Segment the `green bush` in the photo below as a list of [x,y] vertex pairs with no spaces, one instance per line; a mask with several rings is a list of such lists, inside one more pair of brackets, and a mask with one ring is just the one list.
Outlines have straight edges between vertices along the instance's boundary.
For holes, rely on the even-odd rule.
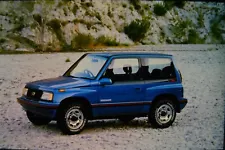
[[87,34],[77,33],[79,34],[75,36],[71,42],[72,48],[75,49],[82,49],[89,48],[92,44],[93,46],[94,40],[94,39],[91,35]]
[[175,3],[174,5],[175,1],[164,1],[164,5],[167,10],[170,10],[174,7]]
[[77,11],[79,8],[75,3],[72,10],[72,11],[75,16],[77,12]]
[[136,42],[138,42],[142,40],[144,37],[145,39],[145,35],[147,31],[148,31],[150,27],[150,23],[148,19],[143,19],[141,20],[137,19],[133,21],[128,25],[124,27],[124,31],[126,35],[127,34],[129,38]]
[[93,6],[92,2],[83,2],[80,4],[84,7],[83,8],[87,10],[89,7],[93,7]]
[[49,26],[56,35],[59,41],[65,43],[65,41],[61,28],[61,24],[60,20],[56,19],[54,19],[50,21],[45,25]]
[[113,14],[110,8],[108,8],[108,12],[107,14],[111,19],[113,16]]
[[177,37],[177,41],[174,40],[173,43],[178,44],[184,44],[188,43],[188,39],[187,37],[189,33],[190,29],[194,29],[194,25],[192,21],[192,20],[189,19],[185,20],[178,19],[176,24],[172,27],[172,31],[175,36],[176,39]]
[[63,0],[61,1],[68,2],[73,1],[71,0]]
[[122,4],[123,8],[126,8],[128,6],[126,5],[128,4],[124,3]]
[[220,23],[223,18],[223,16],[219,17],[218,17],[212,20],[211,23],[210,27],[211,33],[210,33],[212,36],[214,44],[215,43],[223,43],[225,42],[222,35],[223,34],[225,33],[225,30],[221,29],[220,27]]
[[25,1],[21,3],[21,7],[23,7],[29,11],[30,12],[32,12],[34,8],[35,2],[36,1]]
[[6,42],[7,40],[3,38],[0,38],[0,44],[2,44]]
[[158,3],[154,5],[154,13],[158,16],[164,16],[166,14],[167,10],[165,6],[162,4]]
[[96,17],[100,22],[102,20],[101,15],[98,13],[96,13]]
[[186,2],[182,0],[178,1],[175,1],[174,5],[179,8],[183,8],[184,7]]
[[204,44],[204,39],[202,39],[199,35],[196,30],[192,29],[190,29],[188,35],[188,39],[187,43],[190,44]]
[[178,22],[173,26],[172,30],[175,35],[177,38],[181,38],[181,37],[185,36],[189,29],[190,28],[194,27],[193,26],[193,24],[191,20],[187,19],[188,20],[178,20]]
[[132,5],[128,8],[132,11],[134,10],[134,7]]
[[25,44],[28,46],[32,47],[32,48],[36,49],[40,48],[38,47],[40,46],[33,41],[28,38],[16,35],[8,35],[9,38],[15,41],[20,43]]
[[184,7],[186,2],[182,0],[180,1],[167,1],[165,0],[164,3],[166,9],[169,10],[170,10],[175,6],[179,8],[183,8]]
[[41,27],[42,23],[42,16],[38,14],[33,14],[33,18]]
[[99,45],[100,43],[100,45],[111,46],[118,46],[119,45],[119,41],[118,43],[115,38],[110,38],[105,36],[102,36],[98,37],[95,41],[95,45]]
[[70,62],[72,61],[68,58],[64,61],[66,62]]
[[129,0],[132,5],[133,5],[136,10],[140,10],[141,8],[140,0]]
[[15,45],[15,49],[18,49],[19,48],[19,44],[17,42]]
[[198,19],[197,17],[199,27],[202,27],[200,28],[204,27],[204,14],[201,12],[197,13],[199,14]]
[[149,10],[150,8],[151,7],[147,4],[143,5],[143,7],[145,10]]
[[10,31],[14,32],[18,32],[22,31],[22,29],[26,27],[24,24],[20,24],[18,25],[13,29]]

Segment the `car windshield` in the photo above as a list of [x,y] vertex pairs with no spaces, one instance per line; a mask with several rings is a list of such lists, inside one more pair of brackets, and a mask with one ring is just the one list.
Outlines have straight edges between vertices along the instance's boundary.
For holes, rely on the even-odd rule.
[[85,57],[81,59],[78,63],[67,72],[65,76],[75,77],[77,78],[94,79],[98,74],[105,63],[107,59],[107,58],[99,56],[93,55],[86,55]]

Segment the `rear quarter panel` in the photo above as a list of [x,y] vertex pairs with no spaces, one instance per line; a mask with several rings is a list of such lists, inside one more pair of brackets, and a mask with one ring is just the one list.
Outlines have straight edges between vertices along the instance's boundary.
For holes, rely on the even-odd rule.
[[[162,82],[150,81],[145,83],[145,101],[151,102],[158,96],[166,94],[170,94],[175,96],[178,100],[181,98],[182,98],[182,93],[183,87],[181,83],[177,82]],[[149,106],[145,106],[143,111],[145,112],[149,111]]]

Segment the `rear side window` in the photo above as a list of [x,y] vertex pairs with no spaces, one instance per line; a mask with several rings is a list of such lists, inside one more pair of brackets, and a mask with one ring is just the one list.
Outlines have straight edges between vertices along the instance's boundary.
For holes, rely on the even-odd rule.
[[144,80],[151,80],[168,79],[174,79],[176,78],[175,74],[174,67],[172,60],[168,58],[142,58],[141,60],[142,68],[142,72]]
[[103,75],[103,77],[109,78],[114,82],[124,82],[139,81],[139,77],[138,79],[136,75],[139,68],[139,62],[137,58],[117,58],[119,59],[114,59],[109,66]]

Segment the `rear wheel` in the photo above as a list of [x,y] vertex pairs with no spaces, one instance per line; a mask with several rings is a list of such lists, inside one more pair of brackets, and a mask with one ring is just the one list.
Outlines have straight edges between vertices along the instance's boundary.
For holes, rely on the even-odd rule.
[[118,118],[119,120],[125,123],[127,123],[135,118],[134,116],[122,116]]
[[176,117],[176,109],[174,104],[171,100],[164,98],[162,99],[157,101],[152,107],[149,113],[149,114],[148,118],[150,123],[155,127],[160,128],[166,128],[170,126],[174,121]]
[[66,134],[77,134],[81,132],[84,128],[85,124],[86,126],[87,120],[86,115],[84,109],[81,104],[73,103],[61,109],[58,116],[57,117],[57,123],[62,132]]
[[35,125],[44,125],[48,124],[51,120],[51,119],[38,115],[28,111],[26,113],[29,120],[31,122]]

